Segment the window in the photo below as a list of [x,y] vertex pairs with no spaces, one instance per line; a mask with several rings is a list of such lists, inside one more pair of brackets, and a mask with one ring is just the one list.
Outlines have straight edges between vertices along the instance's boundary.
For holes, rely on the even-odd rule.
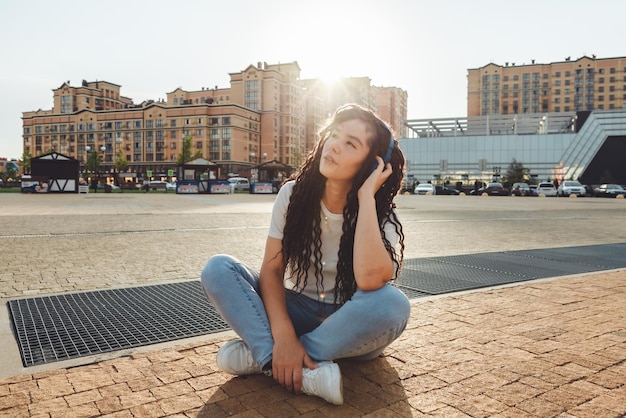
[[177,143],[174,142],[170,143],[170,148],[171,150],[175,150],[176,148],[176,144]]
[[210,132],[210,138],[213,139],[218,139],[220,138],[219,133],[219,129],[211,129]]
[[197,141],[196,144],[196,149],[202,149],[202,143],[201,141]]
[[177,132],[173,130],[171,131],[170,132],[170,137],[171,139],[175,139],[177,136]]
[[164,125],[164,120],[162,119],[157,119],[156,122],[156,127],[163,127]]
[[143,127],[142,126],[142,124],[140,120],[136,120],[135,122],[134,120],[134,127],[135,129]]
[[604,92],[604,88],[605,87],[602,86],[598,87],[598,92]]
[[200,129],[196,131],[196,136],[198,137],[202,137],[203,135],[203,131],[204,130]]
[[222,138],[226,139],[230,139],[231,137],[231,128],[223,128],[222,134]]
[[176,120],[174,119],[173,118],[170,122],[170,127],[176,127]]
[[211,118],[210,121],[210,125],[214,126],[219,125],[219,118]]
[[146,121],[146,128],[150,129],[153,128],[153,120],[150,119]]
[[203,121],[203,120],[202,118],[198,118],[197,121],[197,123],[198,125],[202,125]]
[[232,118],[228,117],[223,117],[222,120],[222,125],[230,125],[230,119]]

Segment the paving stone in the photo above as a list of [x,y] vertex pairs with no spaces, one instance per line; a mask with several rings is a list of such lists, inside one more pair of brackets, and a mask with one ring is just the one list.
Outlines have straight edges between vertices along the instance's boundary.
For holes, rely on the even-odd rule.
[[[431,416],[454,417],[618,417],[626,415],[626,345],[626,269],[523,283],[516,285],[413,300],[410,321],[404,334],[386,349],[385,356],[370,362],[339,361],[344,379],[344,406],[330,405],[316,397],[290,394],[267,376],[233,377],[219,371],[214,362],[219,347],[234,336],[229,332],[188,343],[172,343],[168,348],[137,351],[83,365],[31,373],[27,370],[0,380],[0,417],[103,416],[117,417],[156,416],[226,417],[235,414],[242,417],[283,416],[323,417],[330,416],[408,417]],[[62,214],[42,215],[37,224],[30,217],[13,215],[12,230],[41,228],[41,232],[62,233],[70,222],[83,235],[13,239],[15,255],[35,250],[44,262],[36,266],[26,264],[16,256],[7,257],[9,267],[0,273],[0,298],[136,285],[196,279],[209,254],[220,248],[233,247],[240,257],[248,256],[259,266],[269,212],[259,216],[207,213],[203,207],[195,207],[200,215],[179,213],[180,208],[168,205],[167,214],[156,210],[150,215],[134,215],[119,208],[119,213],[102,215],[101,230],[115,231],[114,222],[127,231],[137,230],[139,217],[147,233],[91,235],[91,215]],[[217,222],[227,226],[241,225],[244,218],[258,226],[247,231],[253,249],[232,245],[237,236],[230,230],[196,230]],[[63,260],[63,255],[78,247],[85,249],[105,245],[110,252],[107,259],[90,258],[90,262]],[[109,259],[126,260],[128,248],[142,246],[142,262],[109,263]],[[415,230],[407,231],[407,240],[415,243]],[[168,231],[154,231],[154,224],[167,226]],[[421,223],[420,235],[431,226]],[[180,258],[181,248],[190,257]],[[167,242],[168,251],[162,251],[163,242]],[[203,248],[203,251],[186,251],[190,248]],[[416,251],[413,243],[407,251]]]

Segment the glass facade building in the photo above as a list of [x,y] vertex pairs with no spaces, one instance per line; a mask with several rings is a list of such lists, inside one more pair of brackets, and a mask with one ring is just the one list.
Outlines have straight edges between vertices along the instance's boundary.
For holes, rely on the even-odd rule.
[[513,161],[523,164],[531,182],[575,179],[588,184],[613,183],[626,184],[626,110],[608,111],[580,112],[568,115],[539,114],[519,116],[479,117],[460,119],[421,120],[407,121],[407,126],[413,135],[400,140],[400,146],[407,160],[407,180],[453,185],[459,182],[469,185],[476,180],[484,182],[498,181]]

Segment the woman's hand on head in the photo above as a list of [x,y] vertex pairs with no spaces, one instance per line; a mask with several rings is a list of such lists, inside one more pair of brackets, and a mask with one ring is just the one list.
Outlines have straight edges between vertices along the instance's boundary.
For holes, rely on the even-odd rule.
[[359,198],[370,196],[374,196],[383,183],[389,178],[393,171],[392,167],[390,163],[384,164],[383,160],[380,156],[376,156],[377,167],[372,171],[359,190]]

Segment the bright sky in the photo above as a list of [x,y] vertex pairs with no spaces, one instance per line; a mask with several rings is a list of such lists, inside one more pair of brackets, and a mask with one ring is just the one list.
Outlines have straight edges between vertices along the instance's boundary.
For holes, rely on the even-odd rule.
[[53,108],[52,90],[69,80],[71,85],[78,86],[84,78],[89,81],[105,80],[122,86],[121,93],[139,103],[144,100],[162,98],[178,87],[188,90],[197,90],[203,87],[229,87],[229,73],[238,72],[259,61],[273,63],[297,61],[302,69],[301,78],[344,77],[369,77],[375,86],[396,86],[408,91],[408,119],[466,116],[467,69],[480,67],[490,62],[545,63],[594,54],[599,58],[626,56],[626,26],[623,21],[626,6],[623,0],[526,0],[522,2],[495,0],[196,0],[108,0],[103,2],[70,0],[1,0],[0,8],[0,157],[19,158],[22,154],[22,111]]

